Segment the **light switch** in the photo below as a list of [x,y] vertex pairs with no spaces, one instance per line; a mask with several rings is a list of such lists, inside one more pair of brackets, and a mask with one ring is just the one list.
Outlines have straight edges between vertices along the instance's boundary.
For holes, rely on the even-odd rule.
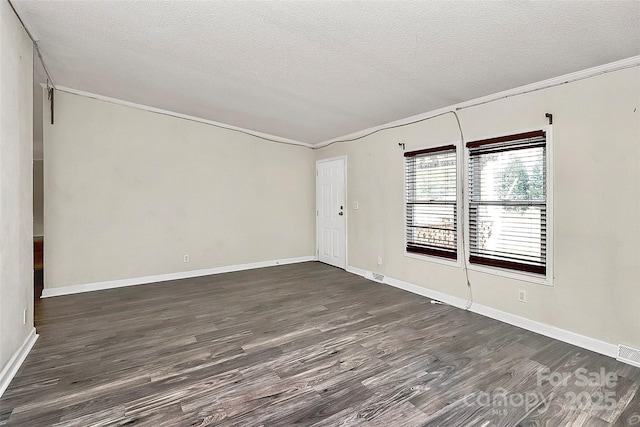
[[353,209],[355,210],[359,209],[359,205],[358,202],[353,202]]

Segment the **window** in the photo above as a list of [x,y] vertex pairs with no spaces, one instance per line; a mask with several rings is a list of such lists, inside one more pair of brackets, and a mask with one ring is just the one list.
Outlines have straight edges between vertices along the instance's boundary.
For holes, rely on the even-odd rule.
[[504,268],[543,275],[547,272],[547,202],[546,131],[536,131],[466,143],[469,150],[468,176],[469,198],[469,263]]
[[457,260],[457,222],[456,149],[454,145],[409,152],[405,152],[406,213],[406,252],[430,255]]

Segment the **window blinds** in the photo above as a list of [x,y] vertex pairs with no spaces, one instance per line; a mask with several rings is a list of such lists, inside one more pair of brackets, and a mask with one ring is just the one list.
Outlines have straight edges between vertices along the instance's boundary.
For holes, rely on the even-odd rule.
[[469,154],[468,180],[469,192],[469,263],[506,268],[540,274],[546,274],[546,212],[547,208],[546,179],[546,136],[544,131],[531,132],[467,143]]
[[406,251],[411,252],[439,256],[452,259],[457,259],[457,201],[456,178],[456,150],[454,145],[409,152],[405,152],[406,212]]

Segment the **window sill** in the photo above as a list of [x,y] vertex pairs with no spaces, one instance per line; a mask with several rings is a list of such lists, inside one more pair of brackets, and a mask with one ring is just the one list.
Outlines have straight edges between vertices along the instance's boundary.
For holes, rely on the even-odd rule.
[[453,267],[461,268],[462,264],[460,260],[456,260],[448,259],[443,257],[439,257],[432,255],[426,255],[410,252],[405,251],[403,256],[414,259],[436,263]]
[[495,267],[491,267],[474,264],[468,264],[467,268],[470,271],[474,271],[522,281],[553,287],[553,278],[551,277],[538,275],[536,274],[503,269]]

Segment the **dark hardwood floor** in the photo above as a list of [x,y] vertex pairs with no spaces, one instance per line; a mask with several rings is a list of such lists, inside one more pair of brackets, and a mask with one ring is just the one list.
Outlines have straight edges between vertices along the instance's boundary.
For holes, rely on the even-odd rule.
[[[640,425],[640,370],[600,355],[447,305],[430,304],[430,300],[314,262],[38,300],[36,325],[40,338],[0,402],[0,425],[5,426],[288,426],[573,426]],[[581,381],[581,375],[606,373],[607,381]],[[564,381],[547,380],[562,373],[570,376]]]

